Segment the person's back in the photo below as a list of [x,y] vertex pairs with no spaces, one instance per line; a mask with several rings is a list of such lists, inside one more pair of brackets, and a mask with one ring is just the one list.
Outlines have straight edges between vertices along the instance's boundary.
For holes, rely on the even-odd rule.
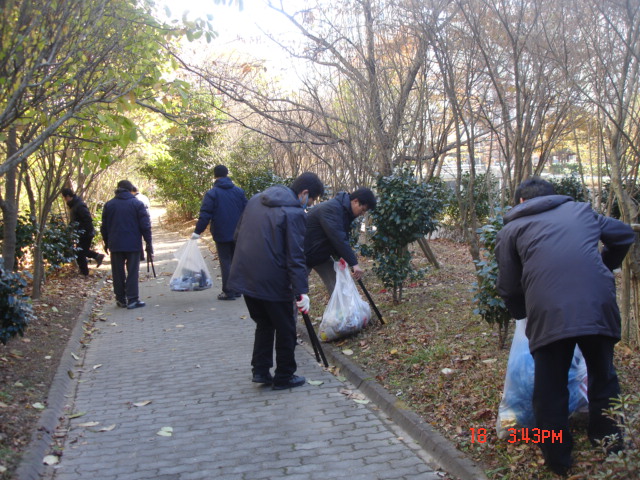
[[242,213],[247,202],[244,192],[241,188],[236,186],[230,178],[226,176],[216,179],[213,188],[206,193],[202,203],[199,219],[196,225],[195,231],[199,234],[206,229],[207,225],[210,224],[214,241],[223,243],[233,241],[233,237],[237,223]]
[[137,200],[130,191],[118,188],[114,197],[106,203],[103,209],[103,219],[102,230],[103,238],[108,239],[108,246],[111,251],[118,252],[124,252],[143,251],[142,244],[143,237],[150,236],[151,225],[149,216],[143,204]]

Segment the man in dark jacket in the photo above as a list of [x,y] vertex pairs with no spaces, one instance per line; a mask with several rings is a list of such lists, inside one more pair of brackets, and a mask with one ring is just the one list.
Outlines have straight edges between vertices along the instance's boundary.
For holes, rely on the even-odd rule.
[[[306,225],[305,208],[323,194],[324,187],[317,175],[307,172],[300,175],[289,188],[281,185],[271,187],[255,195],[249,200],[236,230],[236,249],[231,268],[229,289],[243,294],[250,315],[256,325],[252,361],[253,383],[272,384],[275,390],[297,387],[305,384],[305,378],[294,375],[297,368],[294,352],[296,344],[296,316],[293,302],[303,314],[309,312],[308,286],[303,244]],[[274,335],[275,337],[276,367],[274,375],[269,372],[273,366]]]
[[244,191],[235,185],[228,177],[228,168],[223,165],[219,165],[214,168],[214,186],[204,195],[197,224],[191,238],[197,240],[209,224],[216,247],[220,264],[222,280],[222,293],[218,295],[218,300],[234,300],[240,293],[229,290],[228,279],[235,248],[234,233],[239,219],[247,203]]
[[[593,443],[609,435],[620,434],[615,422],[603,415],[603,410],[610,407],[610,398],[619,395],[620,391],[613,360],[614,345],[621,337],[621,320],[617,305],[613,269],[618,268],[635,238],[633,230],[624,222],[595,213],[589,204],[576,202],[571,197],[555,194],[553,185],[535,176],[523,182],[515,192],[515,200],[520,203],[505,215],[503,229],[498,233],[495,252],[499,268],[497,288],[513,318],[528,318],[526,333],[535,364],[533,408],[537,426],[543,434],[550,434],[557,440],[540,444],[547,466],[556,473],[565,475],[571,465],[572,438],[568,428],[568,374],[576,344],[580,347],[587,364],[589,413],[588,436]],[[622,442],[616,442],[610,448],[619,449]],[[597,250],[599,241],[604,245],[602,251]]]
[[83,200],[75,194],[73,190],[69,188],[62,188],[61,193],[63,198],[70,210],[70,221],[77,224],[75,229],[79,237],[77,247],[76,258],[80,273],[85,276],[89,276],[87,258],[95,259],[96,263],[96,268],[100,267],[104,259],[105,255],[92,250],[91,249],[92,242],[95,235],[92,216],[87,206]]
[[306,262],[309,269],[313,268],[317,272],[330,295],[335,287],[336,279],[336,273],[334,269],[334,261],[331,257],[343,258],[352,269],[354,278],[358,281],[364,273],[358,264],[358,260],[349,242],[352,222],[359,216],[364,215],[367,211],[375,209],[377,202],[373,192],[367,188],[360,188],[352,193],[340,192],[333,199],[319,204],[310,210],[307,221],[307,228],[304,241]]
[[105,246],[105,251],[110,254],[114,290],[117,306],[130,309],[145,307],[145,302],[139,300],[139,287],[138,282],[140,258],[143,250],[142,245],[142,238],[146,244],[146,252],[152,259],[153,253],[150,217],[143,203],[137,200],[133,194],[133,184],[127,180],[121,180],[118,184],[115,193],[115,197],[107,202],[103,207],[101,231]]

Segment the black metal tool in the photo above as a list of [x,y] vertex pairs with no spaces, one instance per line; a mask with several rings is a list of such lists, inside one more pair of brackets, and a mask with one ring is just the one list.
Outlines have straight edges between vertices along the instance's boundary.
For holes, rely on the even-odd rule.
[[359,278],[358,283],[373,309],[375,313],[379,319],[381,324],[384,325],[385,323],[381,314],[374,302],[372,298],[361,279],[360,280]]
[[324,353],[321,345],[311,321],[311,320],[308,314],[302,312],[303,319],[308,332],[309,338],[313,348],[317,361],[320,362],[322,361],[323,365],[328,369],[329,365]]
[[150,270],[150,265],[153,272],[154,278],[157,278],[154,265],[153,262],[152,255],[151,255],[147,253],[147,270],[148,274]]

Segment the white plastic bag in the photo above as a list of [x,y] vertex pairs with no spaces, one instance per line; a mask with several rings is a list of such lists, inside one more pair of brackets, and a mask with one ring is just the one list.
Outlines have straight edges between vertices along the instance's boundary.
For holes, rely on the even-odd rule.
[[366,326],[371,315],[371,311],[368,303],[362,300],[345,262],[342,258],[339,262],[334,262],[334,268],[336,272],[336,284],[324,313],[319,329],[320,340],[327,342],[358,332]]
[[[517,320],[508,361],[503,394],[499,407],[496,429],[499,439],[507,438],[510,428],[522,427],[535,428],[535,421],[532,403],[535,367],[533,357],[529,350],[529,342],[525,332],[527,319]],[[569,414],[587,406],[587,372],[586,363],[580,349],[576,346],[571,366],[569,371],[568,386],[570,396],[569,401]]]
[[212,279],[204,259],[199,249],[197,239],[190,239],[174,253],[174,257],[178,259],[178,265],[170,281],[170,289],[174,291],[194,291],[207,289],[212,287]]

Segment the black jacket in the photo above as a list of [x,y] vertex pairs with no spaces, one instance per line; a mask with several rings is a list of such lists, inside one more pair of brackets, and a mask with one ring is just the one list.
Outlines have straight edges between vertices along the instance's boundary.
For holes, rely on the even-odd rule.
[[306,225],[306,215],[296,195],[289,187],[277,185],[255,195],[249,200],[236,229],[236,244],[228,284],[229,289],[258,299],[270,301],[293,301],[295,295],[308,293],[307,270],[305,265],[303,244]]
[[202,233],[210,223],[213,239],[217,242],[232,242],[238,221],[247,203],[247,200],[243,190],[233,184],[232,180],[227,177],[222,177],[215,180],[213,188],[205,194],[202,202],[198,221],[194,230],[196,234]]
[[149,246],[152,242],[152,238],[150,217],[143,203],[136,199],[132,193],[123,189],[117,189],[115,197],[107,202],[103,207],[101,232],[106,248],[113,252],[133,252],[142,251],[142,238]]
[[[530,199],[510,210],[504,217],[505,225],[497,236],[495,253],[499,268],[497,288],[512,316],[518,319],[528,317],[526,332],[531,351],[558,340],[585,335],[602,335],[620,339],[620,316],[617,304],[613,269],[619,267],[636,236],[630,226],[618,220],[597,214],[589,204],[576,202],[571,198],[560,194]],[[597,247],[600,240],[605,245],[601,253]]]
[[80,236],[91,237],[95,235],[92,216],[87,206],[81,198],[76,195],[75,194],[67,204],[70,209],[70,221],[78,224],[76,229]]
[[331,200],[318,204],[309,211],[307,222],[307,229],[304,244],[307,267],[311,268],[328,260],[332,255],[344,259],[350,267],[358,264],[358,260],[349,243],[351,224],[355,218],[351,206],[349,194],[345,192],[340,192]]

